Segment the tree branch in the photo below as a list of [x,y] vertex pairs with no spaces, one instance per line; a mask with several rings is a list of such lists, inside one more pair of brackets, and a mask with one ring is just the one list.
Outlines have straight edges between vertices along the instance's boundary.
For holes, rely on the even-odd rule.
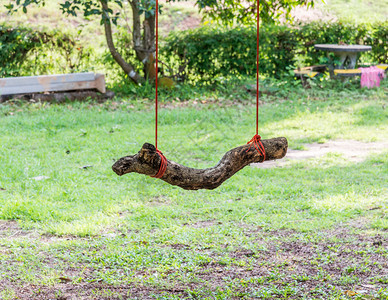
[[120,66],[125,73],[137,84],[142,83],[143,79],[135,70],[133,66],[127,63],[119,53],[116,48],[113,41],[111,23],[108,11],[109,9],[107,2],[103,0],[99,0],[103,9],[103,16],[105,33],[107,44],[113,58]]
[[[252,163],[263,161],[263,156],[259,154],[253,145],[243,145],[227,152],[215,167],[204,169],[195,169],[184,166],[167,159],[167,169],[161,179],[166,182],[172,185],[176,185],[184,189],[190,190],[207,189],[214,189],[221,185],[226,180],[243,168]],[[153,144],[145,143],[141,149],[137,154],[120,158],[112,167],[113,171],[120,176],[129,173],[133,172],[150,176],[154,176],[159,170],[161,159]],[[288,143],[286,138],[282,137],[262,141],[266,154],[266,160],[271,160],[283,158],[287,151]]]
[[132,35],[134,47],[137,57],[140,61],[145,61],[143,60],[147,58],[147,53],[142,53],[144,52],[137,50],[143,48],[144,48],[142,42],[141,29],[140,12],[137,0],[131,0],[130,3],[132,9],[133,23],[133,37]]

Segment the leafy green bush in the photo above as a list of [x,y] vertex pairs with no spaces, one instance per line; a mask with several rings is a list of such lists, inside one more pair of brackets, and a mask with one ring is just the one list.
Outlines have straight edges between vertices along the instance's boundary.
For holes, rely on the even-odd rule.
[[330,23],[312,22],[313,23],[301,24],[298,33],[298,41],[299,39],[298,51],[294,54],[297,55],[304,54],[306,59],[302,62],[304,65],[317,64],[325,60],[325,52],[314,50],[314,44],[338,44],[342,43],[347,44],[363,44],[372,46],[372,51],[363,54],[361,62],[380,63],[386,61],[386,49],[384,53],[384,46],[386,48],[388,22],[369,24],[363,23],[359,24],[339,22]]
[[388,21],[379,23],[373,25],[373,30],[370,35],[369,34],[365,40],[365,43],[372,46],[373,50],[372,51],[372,58],[375,62],[382,63],[388,63]]
[[256,32],[254,28],[234,28],[229,30],[220,28],[214,28],[205,26],[200,28],[184,31],[174,31],[165,39],[161,48],[161,55],[165,57],[168,64],[175,70],[178,75],[177,79],[183,81],[188,80],[193,82],[211,80],[218,76],[230,77],[230,75],[249,74],[254,74],[256,67]]
[[363,39],[366,35],[366,26],[363,24],[358,25],[352,24],[345,24],[341,22],[335,23],[312,22],[312,23],[299,24],[299,28],[297,32],[298,38],[298,48],[294,55],[303,55],[304,59],[300,60],[301,64],[307,65],[318,64],[325,60],[326,52],[314,50],[314,44],[338,44],[342,43],[351,44],[364,44]]
[[[267,25],[260,28],[259,37],[259,57],[260,61],[259,68],[260,74],[264,74],[273,77],[278,78],[282,76],[288,67],[295,64],[295,51],[298,45],[298,33],[296,29],[285,26]],[[254,50],[256,53],[256,46]],[[256,33],[256,28],[254,30]]]
[[20,69],[26,57],[31,50],[40,46],[46,40],[46,36],[38,32],[35,32],[30,29],[20,27],[16,28],[7,27],[3,23],[0,27],[0,77],[12,76],[16,76],[20,75]]
[[24,76],[42,74],[75,72],[85,70],[91,67],[90,58],[94,51],[90,48],[85,49],[80,43],[76,36],[71,35],[57,31],[47,32],[34,30],[30,28],[22,27],[10,27],[4,24],[0,24],[0,77]]
[[[326,52],[314,50],[314,44],[329,43],[364,44],[372,46],[372,51],[363,54],[361,62],[378,63],[386,63],[388,59],[388,21],[379,23],[367,24],[356,24],[340,22],[315,22],[291,26],[265,25],[260,28],[260,71],[262,75],[278,78],[288,73],[290,68],[323,63],[326,58]],[[187,80],[191,82],[206,81],[216,81],[220,76],[225,77],[232,75],[249,75],[254,76],[256,69],[256,27],[230,29],[206,27],[180,32],[171,32],[163,42],[161,52],[165,59],[170,65],[181,81]]]
[[48,41],[31,50],[25,62],[22,66],[23,74],[30,75],[50,74],[59,73],[70,73],[90,71],[94,70],[95,66],[96,54],[94,48],[89,46],[85,47],[77,36],[72,35],[56,31],[51,33],[50,33]]
[[[185,31],[172,32],[160,42],[160,68],[165,75],[175,77],[175,80],[194,84],[198,82],[206,84],[220,82],[225,78],[250,76],[254,78],[256,71],[256,27],[224,28],[207,26]],[[388,21],[371,24],[356,24],[340,22],[317,22],[287,26],[264,25],[260,29],[260,73],[265,76],[278,78],[288,74],[290,69],[325,62],[326,52],[314,50],[314,44],[327,43],[367,44],[373,47],[372,51],[362,54],[361,63],[388,63]],[[108,51],[101,58],[97,58],[95,48],[83,46],[77,35],[52,31],[48,32],[38,31],[23,27],[11,27],[0,23],[0,77],[77,72],[99,69],[107,74],[110,82],[122,82],[122,73]],[[141,69],[142,63],[138,61],[132,46],[132,39],[126,29],[118,27],[115,36],[116,47],[125,59]]]

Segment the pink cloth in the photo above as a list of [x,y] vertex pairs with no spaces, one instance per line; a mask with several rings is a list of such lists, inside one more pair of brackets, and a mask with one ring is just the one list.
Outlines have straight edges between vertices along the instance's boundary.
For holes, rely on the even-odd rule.
[[371,88],[375,86],[380,86],[380,80],[385,77],[385,75],[384,70],[381,69],[375,66],[371,66],[373,67],[364,68],[360,68],[361,70],[361,87],[364,87]]

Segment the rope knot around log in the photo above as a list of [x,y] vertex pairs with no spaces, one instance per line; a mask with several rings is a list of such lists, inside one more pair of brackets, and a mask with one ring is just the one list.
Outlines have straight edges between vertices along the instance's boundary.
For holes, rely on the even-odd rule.
[[154,175],[151,176],[151,177],[160,179],[161,178],[162,178],[167,168],[167,165],[168,163],[166,158],[161,151],[156,148],[156,151],[160,159],[160,164],[158,172]]
[[[166,169],[161,179],[166,182],[172,185],[176,185],[184,189],[190,190],[207,189],[214,189],[221,185],[222,183],[244,167],[252,163],[262,162],[264,160],[273,160],[283,158],[286,154],[288,146],[287,138],[282,137],[271,139],[261,141],[265,151],[260,151],[248,144],[235,148],[227,152],[221,159],[216,166],[205,169],[197,169],[186,167],[170,160],[166,161]],[[137,154],[123,157],[116,161],[112,167],[113,171],[120,176],[133,172],[150,176],[153,176],[159,172],[161,166],[162,160],[155,146],[149,143],[145,143]]]
[[249,149],[247,150],[248,152],[253,144],[255,148],[259,153],[262,157],[262,160],[259,162],[261,163],[265,161],[266,157],[266,155],[264,147],[262,144],[261,140],[261,136],[259,134],[255,134],[252,139],[248,142],[246,143],[250,145]]

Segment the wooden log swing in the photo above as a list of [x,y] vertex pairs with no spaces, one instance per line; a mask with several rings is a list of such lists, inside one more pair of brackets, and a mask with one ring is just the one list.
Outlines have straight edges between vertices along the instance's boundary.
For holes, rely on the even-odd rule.
[[252,163],[283,158],[286,154],[288,146],[287,138],[282,137],[262,140],[258,132],[259,96],[259,3],[258,0],[257,21],[257,63],[256,126],[256,133],[252,139],[245,145],[233,149],[227,152],[221,159],[217,165],[211,168],[203,169],[196,169],[187,167],[166,159],[157,146],[158,118],[158,0],[156,0],[155,20],[156,26],[156,53],[155,57],[156,71],[155,87],[156,91],[155,98],[155,145],[146,142],[137,154],[123,157],[116,161],[112,167],[113,171],[119,176],[133,172],[159,178],[172,185],[175,185],[187,190],[212,189],[219,187],[222,183],[244,167]]
[[[190,168],[169,160],[167,160],[166,170],[160,179],[172,185],[175,185],[187,190],[210,189],[215,189],[241,169],[252,163],[262,162],[264,158],[253,146],[247,144],[228,151],[214,167],[205,169],[198,169]],[[155,176],[158,172],[162,163],[162,160],[153,144],[145,143],[137,154],[120,158],[112,167],[113,171],[120,176],[133,172],[150,176]],[[261,141],[265,149],[265,160],[271,160],[283,158],[287,151],[287,139],[283,137],[271,139]]]

